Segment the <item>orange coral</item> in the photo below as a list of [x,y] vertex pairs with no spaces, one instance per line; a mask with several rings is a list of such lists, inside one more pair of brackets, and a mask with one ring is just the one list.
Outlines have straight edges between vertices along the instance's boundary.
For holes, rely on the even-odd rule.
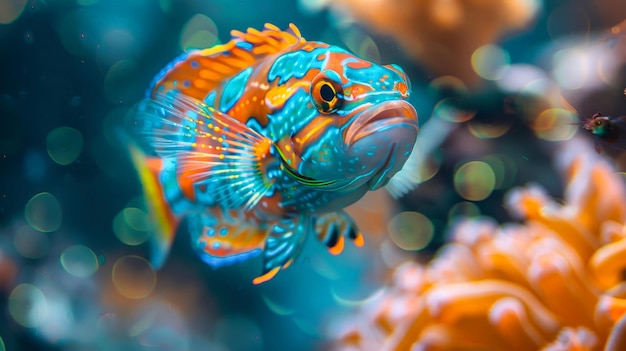
[[524,28],[532,21],[539,5],[538,1],[516,0],[397,0],[392,1],[370,0],[300,0],[305,3],[331,7],[342,14],[347,14],[376,31],[396,38],[408,53],[439,74],[453,75],[467,83],[474,82],[478,78],[472,69],[470,59],[473,52],[480,46],[494,42],[507,32]]
[[523,219],[524,223],[498,226],[491,219],[466,220],[456,226],[453,232],[454,240],[444,248],[427,267],[411,262],[398,267],[389,287],[360,311],[355,322],[343,324],[338,348],[344,350],[533,350],[557,351],[578,350],[626,350],[626,282],[624,276],[626,265],[626,193],[622,177],[588,147],[568,142],[559,159],[567,181],[564,206],[552,199],[537,185],[511,191],[507,201],[511,211]]

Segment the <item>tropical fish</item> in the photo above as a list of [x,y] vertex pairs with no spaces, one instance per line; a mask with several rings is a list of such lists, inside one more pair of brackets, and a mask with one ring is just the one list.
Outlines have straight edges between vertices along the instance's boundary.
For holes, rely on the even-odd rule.
[[600,113],[595,113],[582,124],[583,128],[590,131],[596,138],[596,151],[600,152],[603,149],[616,150],[621,151],[626,150],[626,116],[612,117],[608,116],[604,116]]
[[151,215],[157,226],[152,261],[157,268],[164,263],[179,224],[185,219],[193,248],[205,262],[214,267],[233,264],[262,254],[262,275],[253,280],[255,284],[269,280],[296,258],[308,233],[315,235],[334,255],[342,252],[346,239],[361,247],[364,239],[356,224],[343,208],[355,202],[367,192],[386,186],[399,194],[411,186],[406,175],[411,170],[400,171],[412,152],[418,132],[417,110],[407,101],[410,91],[409,80],[401,68],[395,65],[379,65],[359,58],[341,48],[320,42],[306,41],[293,23],[285,31],[266,23],[264,30],[231,31],[232,39],[225,44],[184,54],[165,67],[155,78],[145,99],[138,106],[133,119],[133,127],[136,137],[131,154],[141,179]]

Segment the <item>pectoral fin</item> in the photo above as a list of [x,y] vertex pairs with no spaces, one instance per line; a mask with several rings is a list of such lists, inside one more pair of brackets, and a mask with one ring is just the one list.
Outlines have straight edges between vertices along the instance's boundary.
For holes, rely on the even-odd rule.
[[234,217],[217,209],[188,214],[188,228],[192,242],[192,246],[204,262],[215,268],[230,265],[248,260],[261,254],[266,236],[266,232],[253,223],[246,222],[241,212],[236,212]]
[[334,255],[340,254],[344,248],[346,238],[353,242],[358,248],[364,246],[364,240],[362,235],[353,219],[345,211],[339,211],[317,215],[314,221],[314,226],[316,235],[319,241],[328,247],[330,253]]
[[[194,99],[174,91],[165,94],[158,94],[141,102],[135,115],[134,128],[160,157],[170,157],[177,160],[177,171],[181,188],[191,189],[199,185],[206,186],[218,204],[226,208],[238,208],[249,209],[253,207],[273,184],[273,179],[267,178],[267,168],[275,159],[272,154],[272,141],[251,129],[237,120]],[[193,196],[190,189],[188,196]]]
[[271,224],[268,230],[267,237],[263,254],[263,268],[262,275],[253,280],[253,284],[259,284],[267,281],[271,279],[277,274],[279,270],[288,267],[293,261],[299,255],[306,236],[310,229],[310,219],[306,216],[300,216],[300,217]]

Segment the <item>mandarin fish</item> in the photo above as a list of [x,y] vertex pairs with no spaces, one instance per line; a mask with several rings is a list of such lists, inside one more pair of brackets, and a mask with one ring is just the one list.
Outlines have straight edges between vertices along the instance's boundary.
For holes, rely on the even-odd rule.
[[156,225],[152,262],[157,269],[164,263],[180,223],[185,219],[193,248],[206,263],[215,268],[262,256],[261,275],[252,281],[256,284],[272,279],[280,269],[288,267],[298,255],[307,236],[313,235],[334,254],[340,254],[347,240],[361,247],[365,240],[353,220],[343,209],[361,198],[366,192],[386,186],[399,194],[411,186],[407,173],[413,172],[402,168],[412,152],[417,137],[418,123],[416,109],[409,103],[410,85],[407,76],[398,65],[379,65],[359,58],[341,48],[320,42],[306,41],[293,23],[284,31],[267,23],[263,30],[231,31],[232,39],[224,44],[184,54],[165,67],[154,79],[145,99],[138,104],[132,122],[134,137],[131,147],[131,155],[140,177],[151,217]]
[[582,123],[582,127],[590,132],[595,136],[596,142],[595,148],[597,152],[601,152],[603,149],[607,151],[617,150],[620,151],[626,150],[626,116],[613,117],[605,116],[600,113],[595,113],[588,119]]

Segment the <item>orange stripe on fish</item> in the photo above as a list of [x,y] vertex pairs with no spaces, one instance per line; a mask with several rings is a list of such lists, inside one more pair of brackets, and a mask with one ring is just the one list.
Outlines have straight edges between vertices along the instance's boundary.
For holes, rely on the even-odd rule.
[[[249,67],[268,56],[287,49],[292,46],[303,43],[305,39],[301,37],[299,30],[295,26],[291,26],[287,31],[281,31],[272,25],[266,25],[264,30],[260,31],[250,28],[248,32],[230,31],[234,39],[224,44],[207,49],[195,51],[188,54],[185,59],[178,62],[156,82],[155,89],[151,92],[154,94],[158,87],[162,86],[169,90],[174,88],[181,89],[189,96],[201,101],[223,81],[231,77],[243,68]],[[194,80],[197,89],[186,88],[184,82],[188,81],[190,77],[198,77],[205,80]],[[241,43],[250,43],[250,47],[243,48],[237,47]]]

